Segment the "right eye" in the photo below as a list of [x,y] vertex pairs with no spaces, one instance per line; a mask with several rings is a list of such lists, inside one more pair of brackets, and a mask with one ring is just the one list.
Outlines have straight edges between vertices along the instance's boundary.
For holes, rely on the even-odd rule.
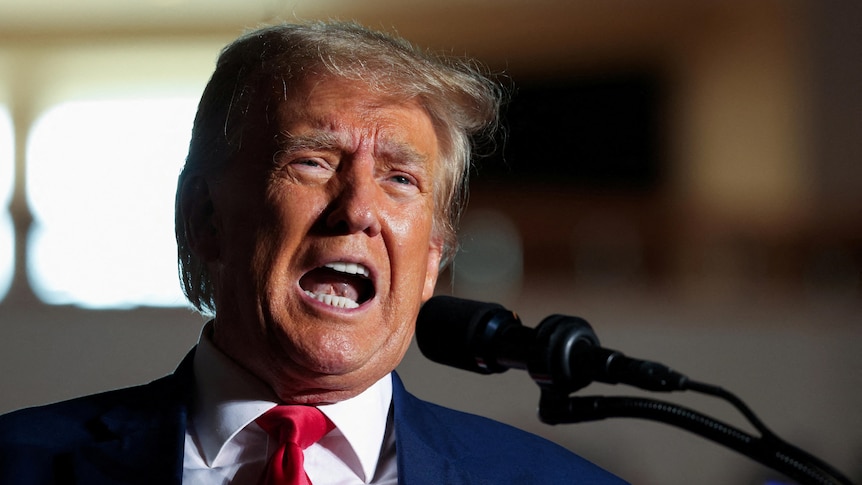
[[312,167],[320,167],[321,165],[320,161],[313,159],[298,159],[291,163],[293,164],[302,165]]
[[281,166],[278,172],[287,177],[295,182],[305,184],[317,184],[322,183],[330,179],[335,172],[336,167],[332,162],[334,161],[324,156],[303,156],[299,155],[291,159],[286,157]]

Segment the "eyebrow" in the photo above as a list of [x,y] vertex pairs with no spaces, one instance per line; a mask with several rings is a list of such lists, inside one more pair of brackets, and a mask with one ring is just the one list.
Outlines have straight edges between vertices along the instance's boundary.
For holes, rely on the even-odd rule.
[[[291,154],[302,151],[314,151],[337,152],[348,151],[347,147],[352,144],[347,140],[348,135],[331,131],[318,130],[307,134],[297,135],[284,131],[278,134],[276,140],[279,151],[285,154]],[[410,144],[396,140],[380,139],[375,150],[375,155],[387,163],[410,166],[422,166],[427,164],[429,157],[419,152]]]
[[376,151],[380,157],[390,163],[395,163],[399,165],[412,166],[418,166],[425,167],[430,161],[428,156],[417,151],[414,147],[409,144],[395,140],[389,140],[383,142]]
[[346,144],[343,139],[344,137],[333,132],[325,131],[315,131],[309,134],[301,135],[295,135],[289,132],[283,131],[276,136],[276,143],[280,151],[288,153],[293,153],[306,150],[333,151],[341,151]]

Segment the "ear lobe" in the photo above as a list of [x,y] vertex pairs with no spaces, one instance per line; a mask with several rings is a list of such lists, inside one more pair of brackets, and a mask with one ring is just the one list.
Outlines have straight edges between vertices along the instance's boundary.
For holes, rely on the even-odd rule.
[[425,277],[425,281],[422,294],[422,301],[428,301],[433,295],[440,269],[440,265],[443,249],[443,243],[442,239],[438,237],[433,237],[429,246],[429,251]]
[[205,262],[212,262],[220,256],[219,234],[215,218],[215,209],[207,180],[201,176],[194,176],[183,182],[181,189],[179,206],[185,230],[185,236],[190,250]]

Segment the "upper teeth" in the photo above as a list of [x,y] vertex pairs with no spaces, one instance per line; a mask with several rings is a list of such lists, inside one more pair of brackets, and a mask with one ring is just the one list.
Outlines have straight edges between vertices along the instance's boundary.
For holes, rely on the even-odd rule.
[[360,275],[364,277],[368,277],[370,275],[370,271],[364,266],[360,264],[343,262],[334,262],[325,264],[325,267],[336,271],[349,274]]

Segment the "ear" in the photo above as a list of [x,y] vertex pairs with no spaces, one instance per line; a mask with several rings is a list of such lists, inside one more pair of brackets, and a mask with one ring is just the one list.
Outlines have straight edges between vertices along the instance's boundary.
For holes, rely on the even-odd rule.
[[422,294],[422,302],[426,301],[433,296],[434,291],[439,273],[443,249],[443,239],[433,235],[429,247],[429,252],[426,270],[425,281]]
[[181,212],[181,216],[184,223],[185,235],[190,250],[203,261],[208,263],[217,260],[220,254],[219,233],[215,215],[215,210],[208,181],[202,176],[193,176],[181,183],[178,208]]

